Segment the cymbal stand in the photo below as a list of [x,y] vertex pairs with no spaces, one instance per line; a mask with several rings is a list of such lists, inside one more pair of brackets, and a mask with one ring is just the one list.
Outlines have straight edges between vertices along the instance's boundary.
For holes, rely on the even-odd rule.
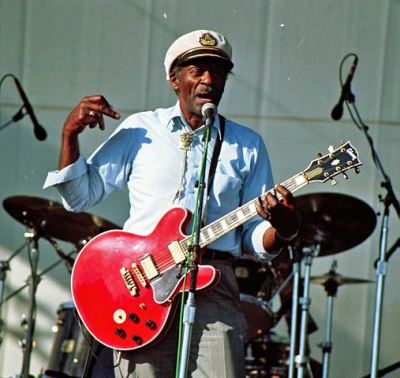
[[309,362],[306,353],[307,331],[309,309],[311,302],[309,294],[310,286],[311,270],[313,257],[318,256],[320,251],[320,245],[310,247],[304,247],[302,251],[304,256],[305,265],[304,274],[304,285],[303,296],[300,300],[302,311],[300,335],[299,355],[294,359],[297,365],[298,373],[297,378],[303,378],[305,369]]
[[378,368],[380,344],[380,335],[382,319],[384,288],[388,262],[386,252],[387,247],[388,229],[389,210],[389,206],[385,206],[384,217],[383,215],[380,239],[380,249],[379,260],[376,267],[377,280],[376,291],[375,308],[374,319],[373,334],[371,358],[371,378],[375,378],[378,377]]
[[[69,273],[70,272],[71,272],[72,267],[71,262],[73,260],[72,256],[78,253],[80,249],[80,248],[77,247],[67,254],[61,251],[62,253],[63,254],[59,254],[60,258],[59,260],[55,262],[50,265],[39,274],[38,273],[38,278],[40,282],[41,277],[50,271],[63,262],[64,262]],[[16,295],[24,289],[29,286],[29,282],[28,282],[10,294],[4,299],[2,303],[4,303]],[[58,253],[57,248],[60,249],[59,245],[54,241],[49,242],[51,243],[56,250],[57,254]]]
[[2,312],[2,307],[3,303],[5,282],[7,274],[6,272],[10,270],[10,261],[23,250],[26,245],[26,243],[24,243],[21,247],[17,249],[9,259],[4,261],[0,261],[0,347],[1,349],[2,341],[2,329],[4,324],[3,320],[1,316]]
[[29,312],[27,318],[27,327],[25,344],[23,343],[24,356],[22,372],[22,377],[26,378],[30,377],[29,373],[31,353],[32,353],[33,339],[36,317],[35,319],[36,305],[36,299],[35,297],[37,288],[41,278],[37,274],[37,270],[39,258],[38,237],[37,230],[24,233],[28,241],[28,252],[31,269],[31,276],[29,277],[30,283],[30,293]]
[[[56,250],[60,257],[60,259],[49,266],[39,274],[37,274],[37,267],[39,254],[37,245],[38,237],[35,231],[24,233],[27,240],[21,247],[17,249],[9,259],[3,262],[0,262],[0,266],[8,267],[11,260],[17,255],[27,246],[28,246],[29,259],[31,264],[32,275],[24,285],[3,299],[3,284],[5,283],[0,281],[0,293],[1,297],[0,308],[0,315],[1,313],[1,306],[7,301],[16,295],[28,286],[30,287],[31,297],[28,320],[27,323],[27,339],[22,343],[24,352],[23,375],[14,375],[13,378],[25,378],[32,377],[29,373],[30,357],[32,349],[34,324],[35,320],[34,315],[36,304],[34,296],[38,285],[42,276],[57,266],[62,262],[65,262],[69,271],[72,258],[71,256],[77,253],[78,249],[77,247],[66,255],[54,240],[47,239]],[[34,245],[31,249],[30,245],[33,241]],[[0,317],[0,332],[2,322]],[[0,278],[4,275],[1,271]],[[0,347],[1,345],[1,337],[0,339]],[[30,346],[28,350],[27,346]]]
[[294,378],[295,370],[295,359],[297,338],[298,316],[299,291],[300,283],[300,264],[301,260],[300,255],[296,247],[293,252],[293,247],[289,245],[288,248],[291,260],[293,261],[292,271],[293,277],[293,283],[292,304],[291,317],[290,340],[289,370],[289,378]]
[[328,295],[327,304],[326,318],[325,339],[319,346],[321,347],[323,354],[323,373],[322,378],[328,378],[329,374],[329,370],[330,356],[332,349],[331,335],[332,333],[332,324],[333,304],[333,300],[336,295],[339,284],[335,279],[334,276],[336,273],[336,268],[337,264],[336,259],[332,265],[331,269],[329,274],[333,276],[327,280],[324,285],[326,291]]

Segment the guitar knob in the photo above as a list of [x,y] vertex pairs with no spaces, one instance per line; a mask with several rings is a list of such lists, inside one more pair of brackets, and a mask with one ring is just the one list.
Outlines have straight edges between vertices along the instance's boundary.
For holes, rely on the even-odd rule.
[[134,314],[135,313],[130,313],[128,316],[128,317],[133,323],[137,323],[139,322],[139,318],[138,315]]
[[132,338],[132,339],[135,343],[139,345],[142,344],[142,339],[141,337],[137,335],[133,335]]
[[147,320],[146,322],[146,326],[152,330],[155,330],[156,329],[156,325],[154,321],[150,320]]
[[121,328],[116,328],[115,333],[118,336],[122,339],[125,339],[126,337],[126,332]]

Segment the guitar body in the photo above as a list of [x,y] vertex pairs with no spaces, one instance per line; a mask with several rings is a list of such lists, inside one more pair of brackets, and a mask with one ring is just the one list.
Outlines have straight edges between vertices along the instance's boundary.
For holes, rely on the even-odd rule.
[[[140,236],[129,232],[117,230],[104,232],[88,242],[78,255],[72,273],[72,289],[73,299],[80,317],[88,330],[99,342],[111,348],[121,350],[132,350],[144,347],[164,335],[170,326],[178,301],[173,299],[184,289],[188,291],[190,282],[190,272],[184,282],[182,264],[176,264],[168,246],[172,242],[186,238],[182,231],[190,219],[188,212],[182,208],[174,208],[165,214],[151,234],[146,236]],[[221,273],[211,266],[198,265],[197,290],[214,286],[218,281]]]

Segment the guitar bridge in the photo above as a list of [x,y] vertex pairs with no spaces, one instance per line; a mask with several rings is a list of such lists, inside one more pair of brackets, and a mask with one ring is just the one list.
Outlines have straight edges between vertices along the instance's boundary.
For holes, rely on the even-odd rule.
[[139,267],[136,263],[132,263],[132,267],[133,271],[135,274],[137,278],[143,287],[146,287],[147,285],[147,283],[144,277],[143,276],[142,272],[140,271]]
[[130,293],[132,296],[136,296],[137,294],[137,287],[135,283],[131,272],[125,268],[123,266],[120,270],[120,272],[127,288]]
[[148,280],[151,280],[159,275],[159,271],[152,255],[147,255],[140,259],[140,261],[141,265]]

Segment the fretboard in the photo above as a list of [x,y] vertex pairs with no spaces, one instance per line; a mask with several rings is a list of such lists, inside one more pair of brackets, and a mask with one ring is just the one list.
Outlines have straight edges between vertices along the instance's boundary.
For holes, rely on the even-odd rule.
[[[256,204],[259,202],[258,197],[245,204],[221,218],[202,228],[200,235],[200,248],[206,247],[207,245],[223,236],[257,215]],[[308,180],[303,172],[302,172],[280,184],[292,192],[294,192],[308,184]],[[180,242],[181,246],[186,253],[188,251],[192,238],[189,236]],[[283,199],[281,195],[273,189],[272,189],[260,196],[266,195],[268,193],[274,194],[279,200]]]

